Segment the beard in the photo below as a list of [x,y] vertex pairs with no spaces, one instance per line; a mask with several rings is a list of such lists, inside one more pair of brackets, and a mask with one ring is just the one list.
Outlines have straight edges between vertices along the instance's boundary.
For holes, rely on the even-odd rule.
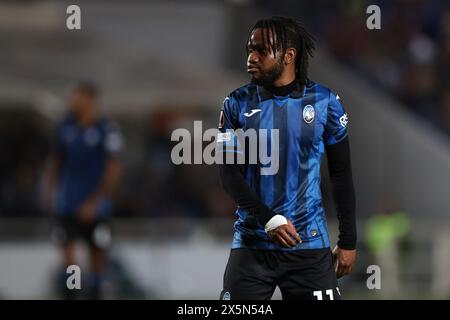
[[259,70],[259,77],[254,77],[252,74],[251,79],[251,83],[265,87],[269,87],[274,85],[272,84],[277,80],[278,80],[282,73],[284,68],[283,61],[280,56],[277,62],[275,66],[274,66],[270,69],[266,71]]

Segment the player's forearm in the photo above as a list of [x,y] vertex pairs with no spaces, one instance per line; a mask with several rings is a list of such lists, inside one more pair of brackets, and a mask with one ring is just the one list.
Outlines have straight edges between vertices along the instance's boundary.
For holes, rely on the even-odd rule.
[[[336,183],[332,190],[334,190],[336,207],[338,213],[339,227],[339,238],[337,244],[342,249],[352,250],[356,248],[357,234],[356,223],[355,206],[355,202],[354,193],[350,187],[343,187],[338,185],[340,184]],[[350,181],[343,184],[347,186],[350,185]]]
[[106,197],[110,197],[117,186],[119,182],[120,177],[122,170],[121,165],[119,161],[115,159],[109,159],[106,165],[105,171],[102,178],[99,186],[97,190],[92,194],[90,198],[93,199],[99,200]]
[[348,138],[345,138],[344,140],[334,145],[327,146],[328,165],[332,187],[333,196],[336,207],[339,224],[339,235],[338,246],[343,249],[351,250],[355,249],[357,237],[355,207],[355,195],[353,183],[350,156],[350,150]]
[[241,167],[235,164],[224,164],[219,166],[220,181],[225,191],[231,196],[238,206],[252,215],[255,216],[259,223],[264,227],[271,218],[276,215],[272,210],[263,203],[261,201],[253,190],[249,187],[244,178]]

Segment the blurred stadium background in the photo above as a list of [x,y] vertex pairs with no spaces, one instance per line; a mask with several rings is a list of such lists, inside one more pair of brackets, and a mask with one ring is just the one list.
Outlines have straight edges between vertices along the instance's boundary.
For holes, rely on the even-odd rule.
[[[67,89],[79,80],[95,81],[101,88],[101,112],[119,123],[125,136],[126,148],[123,159],[125,169],[120,186],[114,195],[113,244],[105,289],[106,298],[169,299],[218,299],[231,240],[235,206],[219,187],[216,167],[203,165],[174,166],[170,160],[170,134],[173,129],[182,127],[192,130],[194,120],[202,120],[204,129],[216,127],[222,101],[227,94],[248,81],[245,71],[245,43],[249,30],[258,18],[278,14],[300,17],[316,37],[319,46],[312,64],[312,78],[334,89],[342,98],[349,114],[354,176],[356,186],[359,239],[358,264],[353,274],[340,282],[345,296],[352,299],[450,298],[450,39],[450,4],[444,0],[408,0],[382,1],[345,0],[260,1],[252,0],[204,1],[75,1],[81,7],[82,30],[67,31],[65,20],[68,1],[0,1],[0,299],[56,299],[55,282],[60,257],[52,236],[52,217],[42,205],[42,171],[56,123],[65,112]],[[337,225],[327,179],[323,178],[323,192],[331,238],[336,239]],[[382,29],[370,31],[366,27],[366,7],[375,3],[381,7]],[[368,290],[366,268],[373,264],[381,266],[381,290]],[[83,268],[87,254],[80,248],[79,256]]]

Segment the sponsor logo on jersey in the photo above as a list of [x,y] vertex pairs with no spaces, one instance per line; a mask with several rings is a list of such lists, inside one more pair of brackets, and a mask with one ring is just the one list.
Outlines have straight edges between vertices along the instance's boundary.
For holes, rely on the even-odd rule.
[[258,112],[262,111],[260,110],[262,109],[252,109],[250,113],[245,113],[243,114],[247,117],[250,117]]

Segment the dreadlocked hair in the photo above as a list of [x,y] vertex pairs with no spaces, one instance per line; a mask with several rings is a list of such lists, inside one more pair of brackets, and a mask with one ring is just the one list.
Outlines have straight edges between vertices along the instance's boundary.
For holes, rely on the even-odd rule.
[[313,57],[313,52],[315,48],[315,40],[313,36],[307,32],[302,23],[296,19],[278,16],[274,16],[270,18],[258,20],[255,25],[251,30],[248,39],[249,40],[254,30],[261,28],[270,32],[263,32],[263,47],[271,49],[275,56],[277,51],[282,53],[284,56],[288,48],[295,48],[297,52],[295,61],[296,69],[296,75],[299,81],[302,86],[306,85],[308,78],[309,57]]

